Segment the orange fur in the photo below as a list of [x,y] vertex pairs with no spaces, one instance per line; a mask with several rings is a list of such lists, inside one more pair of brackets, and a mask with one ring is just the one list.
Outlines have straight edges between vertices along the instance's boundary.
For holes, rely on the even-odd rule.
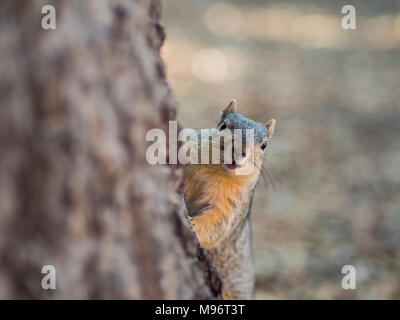
[[229,221],[229,216],[233,211],[231,210],[232,200],[238,198],[242,192],[247,186],[256,173],[256,169],[252,175],[234,175],[222,169],[220,165],[190,165],[184,167],[186,179],[184,189],[187,199],[187,206],[189,211],[202,203],[212,204],[212,208],[206,211],[201,216],[190,218],[194,230],[197,235],[201,245],[206,248],[212,247],[220,238],[224,236],[224,232],[212,232],[217,228],[222,229],[223,221]]

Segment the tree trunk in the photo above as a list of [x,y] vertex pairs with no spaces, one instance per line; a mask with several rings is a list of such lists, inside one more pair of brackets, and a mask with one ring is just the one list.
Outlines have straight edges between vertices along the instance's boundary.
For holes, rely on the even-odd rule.
[[[182,183],[182,170],[168,166],[150,166],[146,160],[146,132],[152,128],[160,128],[167,132],[168,121],[175,119],[175,105],[165,80],[163,63],[158,53],[164,38],[164,30],[158,23],[160,16],[160,3],[151,0],[113,1],[66,1],[10,1],[0,3],[0,174],[0,298],[67,298],[192,299],[215,298],[220,292],[220,283],[203,251],[199,251],[198,244],[185,219],[184,204],[179,189]],[[56,30],[44,30],[41,26],[42,6],[50,2],[56,9]],[[44,276],[41,272],[44,265],[53,265],[56,270],[56,290],[43,290],[41,283]]]

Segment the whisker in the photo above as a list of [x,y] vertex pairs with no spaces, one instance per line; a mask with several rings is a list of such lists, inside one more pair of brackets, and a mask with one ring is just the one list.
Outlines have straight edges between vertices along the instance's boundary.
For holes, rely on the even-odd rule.
[[276,191],[276,189],[274,181],[272,175],[269,170],[268,168],[262,168],[261,172],[264,172],[264,169],[266,173],[269,181],[272,186],[272,187],[275,193]]
[[253,161],[250,159],[247,160],[253,165],[253,166],[259,170],[266,186],[267,188],[270,184],[272,187],[274,192],[275,190],[276,192],[276,187],[274,182],[273,179],[272,175],[267,168],[262,167],[262,164],[258,164]]

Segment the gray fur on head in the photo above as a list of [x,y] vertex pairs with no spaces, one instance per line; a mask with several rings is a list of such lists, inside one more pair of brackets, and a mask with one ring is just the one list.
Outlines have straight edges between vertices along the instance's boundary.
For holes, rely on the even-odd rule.
[[263,123],[256,122],[249,119],[245,117],[239,112],[232,112],[228,114],[224,120],[227,121],[227,127],[233,131],[235,129],[242,129],[242,136],[246,135],[246,129],[254,129],[254,141],[257,143],[268,137],[268,131],[266,127]]

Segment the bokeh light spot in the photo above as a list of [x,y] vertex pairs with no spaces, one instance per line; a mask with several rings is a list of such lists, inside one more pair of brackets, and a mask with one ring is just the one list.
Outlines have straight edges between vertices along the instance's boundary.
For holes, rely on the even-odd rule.
[[215,48],[204,48],[195,53],[192,59],[191,70],[194,75],[201,80],[208,82],[220,82],[226,79],[228,69],[228,65],[227,60],[224,54],[219,50]]

